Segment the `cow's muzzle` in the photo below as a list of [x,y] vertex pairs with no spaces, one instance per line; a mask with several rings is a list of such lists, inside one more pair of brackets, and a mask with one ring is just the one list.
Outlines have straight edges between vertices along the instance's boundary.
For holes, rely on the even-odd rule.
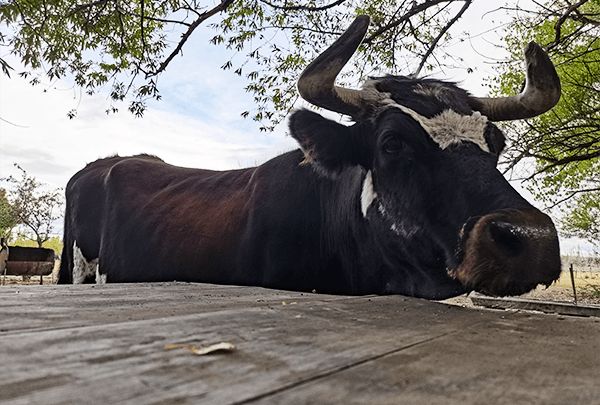
[[497,296],[518,295],[528,292],[540,284],[548,286],[560,276],[561,266],[558,236],[552,220],[546,215],[535,209],[496,212],[485,216],[466,225],[460,242],[459,255],[460,264],[457,269],[449,271],[450,275],[470,289],[483,293]]

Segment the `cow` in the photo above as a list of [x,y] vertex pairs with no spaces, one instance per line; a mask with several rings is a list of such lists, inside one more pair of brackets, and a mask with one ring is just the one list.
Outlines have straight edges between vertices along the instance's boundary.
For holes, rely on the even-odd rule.
[[[525,47],[526,85],[521,93],[512,97],[476,98],[453,83],[432,79],[388,75],[368,79],[359,91],[334,85],[338,74],[359,46],[369,26],[369,17],[359,15],[349,28],[305,69],[297,83],[300,95],[312,105],[351,117],[353,123],[348,126],[306,109],[296,110],[289,119],[289,131],[301,147],[255,167],[225,172],[176,167],[150,156],[114,157],[90,163],[68,183],[63,258],[58,282],[64,283],[79,281],[136,282],[183,281],[243,285],[338,294],[399,294],[439,300],[474,290],[499,296],[523,294],[541,284],[548,285],[558,278],[561,270],[558,236],[552,220],[520,196],[495,167],[505,144],[504,135],[492,122],[533,117],[550,110],[560,99],[560,83],[550,59],[536,43]],[[74,263],[74,255],[98,269],[84,274]]]
[[[111,156],[89,164],[70,179],[65,190],[66,198],[66,205],[64,223],[63,243],[64,247],[61,256],[61,267],[59,271],[59,283],[75,284],[95,282],[103,279],[98,270],[98,261],[105,200],[104,187],[104,180],[112,167],[124,158],[117,156]],[[159,157],[143,154],[135,157],[140,160],[153,160],[163,162]]]

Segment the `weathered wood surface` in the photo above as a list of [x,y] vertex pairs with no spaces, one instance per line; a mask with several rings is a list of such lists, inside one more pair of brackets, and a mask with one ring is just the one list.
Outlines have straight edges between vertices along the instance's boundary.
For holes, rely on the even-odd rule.
[[470,298],[474,305],[497,309],[505,309],[520,310],[539,311],[547,313],[554,313],[563,315],[600,317],[600,305],[589,305],[585,304],[575,305],[571,303],[566,303],[558,302],[506,297],[502,298],[490,297],[477,294],[473,294]]
[[[0,288],[0,404],[130,403],[141,404],[512,404],[600,404],[600,319],[469,309],[398,296],[351,297],[296,293],[257,288],[216,286],[203,284],[165,283],[153,284],[90,286],[7,286]],[[225,341],[236,345],[236,351],[197,357],[187,350],[164,350],[166,344],[206,345]]]

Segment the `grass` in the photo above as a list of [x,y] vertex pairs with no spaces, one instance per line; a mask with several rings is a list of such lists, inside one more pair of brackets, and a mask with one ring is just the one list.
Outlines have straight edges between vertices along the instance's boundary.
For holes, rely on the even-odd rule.
[[600,300],[600,285],[591,284],[587,284],[580,289],[578,291],[582,298],[593,300]]

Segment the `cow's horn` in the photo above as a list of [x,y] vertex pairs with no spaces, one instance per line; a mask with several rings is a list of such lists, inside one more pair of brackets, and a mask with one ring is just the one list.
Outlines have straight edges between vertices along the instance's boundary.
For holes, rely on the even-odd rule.
[[335,86],[336,77],[354,53],[364,38],[369,25],[370,17],[365,15],[359,15],[344,33],[326,50],[322,53],[311,63],[305,68],[298,81],[298,90],[302,98],[314,105],[332,111],[353,116],[359,115],[361,107],[360,91]]
[[481,113],[485,115],[492,121],[501,121],[531,118],[544,113],[554,107],[559,101],[561,94],[560,80],[552,63],[545,51],[535,42],[530,42],[524,49],[526,73],[526,83],[522,92],[517,95],[498,98],[477,98],[482,104]]

